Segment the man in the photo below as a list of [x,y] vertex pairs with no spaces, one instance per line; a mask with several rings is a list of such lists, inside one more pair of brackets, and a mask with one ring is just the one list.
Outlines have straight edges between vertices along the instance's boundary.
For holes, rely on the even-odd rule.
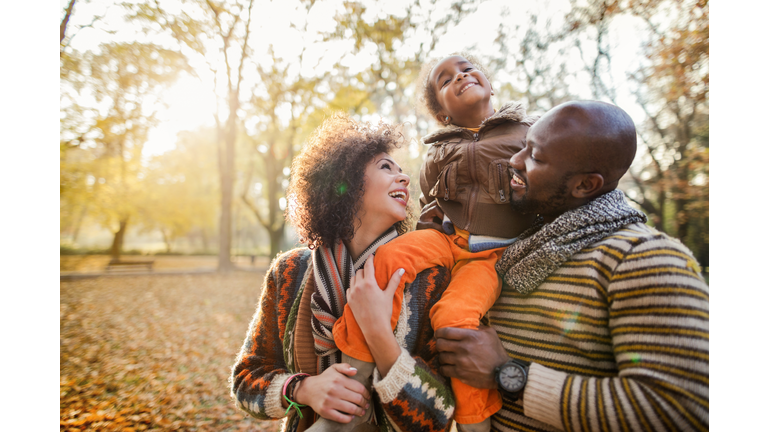
[[491,418],[493,431],[543,431],[708,430],[708,288],[692,255],[681,243],[645,225],[645,215],[629,207],[616,185],[635,157],[636,129],[626,112],[612,105],[599,102],[569,102],[552,109],[528,130],[526,148],[512,157],[512,205],[520,211],[539,214],[542,224],[521,235],[496,266],[505,283],[503,292],[489,313],[491,326],[474,330],[447,328],[436,331],[442,373],[479,388],[499,388],[504,407]]

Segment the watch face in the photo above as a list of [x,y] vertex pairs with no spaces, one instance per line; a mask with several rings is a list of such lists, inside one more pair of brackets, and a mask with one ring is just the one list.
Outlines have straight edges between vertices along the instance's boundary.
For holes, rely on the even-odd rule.
[[500,369],[499,378],[499,383],[503,388],[505,390],[509,392],[516,392],[522,389],[526,382],[526,377],[525,373],[521,367],[513,363],[507,363]]

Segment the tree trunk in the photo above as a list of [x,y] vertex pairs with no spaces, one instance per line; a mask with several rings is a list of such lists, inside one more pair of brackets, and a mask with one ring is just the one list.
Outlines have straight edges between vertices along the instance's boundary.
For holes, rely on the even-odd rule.
[[229,98],[230,104],[230,110],[227,121],[224,136],[224,151],[218,153],[223,160],[220,164],[221,196],[220,232],[219,238],[218,271],[226,273],[234,269],[231,260],[232,203],[233,196],[234,176],[233,178],[234,169],[237,109],[239,108],[239,102],[237,94],[230,93]]
[[166,253],[171,253],[171,239],[169,234],[167,234],[165,229],[161,229],[160,231],[162,235],[164,242],[166,246]]
[[206,230],[205,228],[200,228],[200,237],[202,244],[204,253],[205,251],[206,253],[209,249],[208,239],[207,235]]
[[278,229],[269,231],[270,243],[270,257],[272,258],[276,257],[281,250],[281,243],[283,238],[284,230],[284,224]]
[[119,261],[123,245],[124,237],[127,228],[128,218],[119,221],[119,230],[115,233],[113,241],[111,248],[111,258],[115,261]]
[[87,203],[82,206],[82,209],[76,223],[74,229],[72,236],[72,243],[74,244],[76,243],[79,232],[88,209],[88,205]]
[[231,255],[230,256],[231,244],[231,232],[232,218],[231,214],[232,204],[232,196],[233,180],[231,168],[233,164],[229,162],[233,159],[232,158],[227,145],[227,149],[225,157],[225,164],[227,167],[220,173],[221,183],[221,209],[219,225],[219,237],[218,272],[228,272],[232,270]]

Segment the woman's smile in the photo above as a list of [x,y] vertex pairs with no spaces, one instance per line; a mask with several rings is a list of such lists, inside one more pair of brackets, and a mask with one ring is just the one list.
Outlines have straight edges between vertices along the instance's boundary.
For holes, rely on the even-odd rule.
[[389,195],[391,197],[397,201],[404,206],[407,206],[409,195],[408,190],[404,188],[400,188],[390,192]]

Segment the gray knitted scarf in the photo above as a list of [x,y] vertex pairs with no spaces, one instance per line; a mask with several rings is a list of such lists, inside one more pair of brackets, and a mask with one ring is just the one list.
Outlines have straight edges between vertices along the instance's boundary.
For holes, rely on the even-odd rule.
[[629,224],[640,222],[644,223],[648,220],[643,213],[629,206],[621,190],[614,190],[599,197],[582,206],[564,213],[548,224],[534,226],[520,235],[517,241],[507,248],[496,265],[496,269],[506,283],[522,294],[527,294],[537,287],[575,253],[600,240]]

